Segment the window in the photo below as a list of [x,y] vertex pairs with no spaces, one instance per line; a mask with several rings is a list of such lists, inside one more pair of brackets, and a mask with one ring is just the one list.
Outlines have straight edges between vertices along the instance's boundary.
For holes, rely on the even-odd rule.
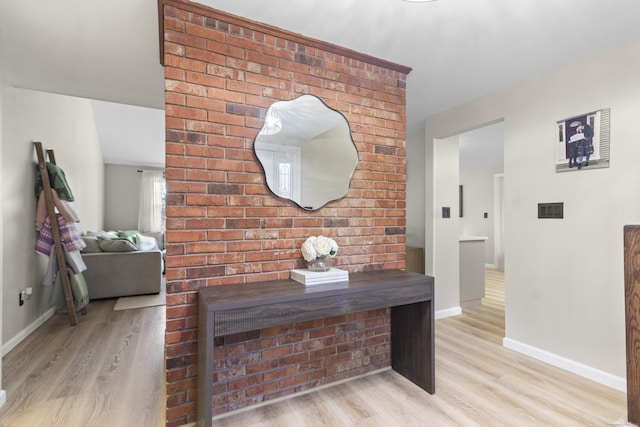
[[142,232],[159,232],[165,230],[166,185],[163,172],[159,171],[142,171],[140,187],[140,198],[138,222],[138,230]]

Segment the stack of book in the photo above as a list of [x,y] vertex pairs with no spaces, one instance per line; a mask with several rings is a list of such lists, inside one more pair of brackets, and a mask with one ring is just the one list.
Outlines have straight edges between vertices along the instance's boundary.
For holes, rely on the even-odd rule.
[[325,272],[316,272],[306,269],[298,269],[290,270],[290,275],[291,279],[307,286],[312,285],[335,282],[348,281],[349,275],[348,271],[342,270],[336,268],[332,268]]

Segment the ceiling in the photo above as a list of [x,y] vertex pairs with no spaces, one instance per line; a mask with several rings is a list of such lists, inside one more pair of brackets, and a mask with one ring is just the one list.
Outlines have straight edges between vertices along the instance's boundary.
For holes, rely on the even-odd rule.
[[[309,0],[293,2],[289,0],[200,0],[205,5],[411,67],[407,87],[407,127],[409,134],[418,131],[427,116],[522,80],[538,73],[640,35],[640,2],[632,0],[442,0],[426,3],[411,3],[399,0]],[[157,0],[67,0],[61,1],[23,0],[0,0],[0,70],[6,85],[158,109],[164,108],[163,70],[159,63]],[[163,141],[148,141],[142,137],[125,145],[129,147],[148,143],[165,145]],[[114,111],[104,121],[119,119]],[[122,134],[111,138],[126,138],[125,128]]]

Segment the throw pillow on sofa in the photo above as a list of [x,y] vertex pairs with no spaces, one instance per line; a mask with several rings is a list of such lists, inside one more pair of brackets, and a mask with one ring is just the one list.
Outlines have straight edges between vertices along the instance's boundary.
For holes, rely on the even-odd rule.
[[159,250],[158,245],[158,244],[155,238],[143,235],[144,234],[137,234],[137,243],[140,250],[142,251]]
[[131,252],[139,250],[138,246],[133,243],[127,238],[106,238],[101,236],[97,236],[98,244],[100,248],[103,252]]
[[128,240],[135,245],[138,246],[139,244],[138,239],[137,241],[138,236],[138,232],[134,230],[130,230],[126,231],[117,231],[117,237],[121,239],[126,239]]
[[99,237],[95,236],[84,235],[82,237],[84,241],[86,246],[80,251],[83,253],[97,253],[102,252],[98,243],[98,238]]
[[165,241],[164,232],[141,232],[140,235],[148,237],[151,237],[155,239],[157,243],[158,249],[163,250],[165,249]]

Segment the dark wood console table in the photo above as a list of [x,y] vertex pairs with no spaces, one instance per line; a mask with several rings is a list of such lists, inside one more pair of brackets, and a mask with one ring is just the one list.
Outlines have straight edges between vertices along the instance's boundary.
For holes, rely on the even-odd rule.
[[379,272],[351,273],[348,281],[309,286],[305,286],[292,280],[281,280],[238,285],[224,285],[199,289],[199,308],[197,426],[212,426],[212,394],[214,337],[356,312],[391,307],[391,350],[392,368],[431,394],[435,393],[434,312],[433,303],[434,281],[432,277],[400,270],[388,270]]

